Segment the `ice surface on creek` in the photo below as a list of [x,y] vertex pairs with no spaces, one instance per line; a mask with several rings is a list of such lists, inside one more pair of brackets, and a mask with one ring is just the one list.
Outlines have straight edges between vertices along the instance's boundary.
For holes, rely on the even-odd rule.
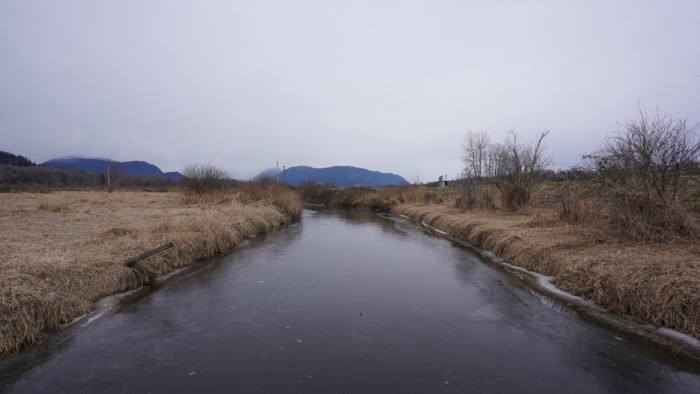
[[157,285],[119,305],[84,327],[76,324],[66,329],[67,339],[0,364],[0,391],[14,392],[322,392],[580,392],[700,392],[700,379],[687,364],[671,364],[643,346],[619,339],[624,336],[578,319],[576,314],[547,306],[519,277],[527,275],[511,266],[487,264],[477,252],[442,236],[429,236],[408,221],[356,211],[320,211],[314,214],[305,209],[302,220],[238,248],[229,256],[216,258]]

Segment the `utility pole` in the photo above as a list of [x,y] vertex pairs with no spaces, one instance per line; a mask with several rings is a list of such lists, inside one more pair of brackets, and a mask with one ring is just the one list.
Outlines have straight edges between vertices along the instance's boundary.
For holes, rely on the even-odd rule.
[[110,166],[110,161],[108,158],[107,163],[107,181],[108,191],[110,192],[112,191],[111,187]]
[[279,163],[277,160],[276,165],[276,174],[275,178],[278,183],[279,181]]
[[283,165],[283,183],[286,183],[286,165]]

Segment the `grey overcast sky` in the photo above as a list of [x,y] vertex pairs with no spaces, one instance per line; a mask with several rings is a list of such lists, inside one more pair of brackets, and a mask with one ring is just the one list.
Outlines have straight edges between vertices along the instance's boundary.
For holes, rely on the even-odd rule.
[[502,139],[507,129],[514,129],[527,139],[546,128],[552,130],[546,144],[556,165],[573,165],[621,122],[635,115],[638,106],[686,118],[692,125],[700,120],[700,63],[700,0],[504,1],[288,1],[2,0],[0,4],[0,149],[22,154],[38,162],[66,155],[149,161],[166,170],[179,170],[187,162],[208,162],[225,168],[232,176],[244,178],[280,164],[322,166],[344,164],[397,173],[411,180],[430,180],[441,174],[455,175],[461,170],[461,147],[466,129],[488,132],[494,142]]

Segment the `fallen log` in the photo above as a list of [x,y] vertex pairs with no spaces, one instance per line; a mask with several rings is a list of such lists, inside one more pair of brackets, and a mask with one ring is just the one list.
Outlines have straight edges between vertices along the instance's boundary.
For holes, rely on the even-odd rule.
[[133,258],[128,259],[126,263],[127,267],[132,267],[136,263],[140,261],[169,249],[174,246],[172,242],[169,242],[156,248],[145,252]]

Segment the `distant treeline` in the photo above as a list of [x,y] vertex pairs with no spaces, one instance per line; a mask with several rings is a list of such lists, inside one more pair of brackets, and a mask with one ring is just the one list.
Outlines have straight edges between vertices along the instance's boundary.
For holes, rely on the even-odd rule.
[[23,167],[28,167],[35,166],[36,164],[24,156],[18,155],[3,151],[0,151],[0,165],[7,165]]
[[[590,179],[594,176],[593,172],[585,168],[579,167],[570,167],[572,168],[558,169],[556,170],[548,169],[536,171],[537,181],[577,181]],[[465,178],[462,178],[448,181],[448,185],[456,185],[465,182]],[[496,177],[484,177],[484,183],[496,183]],[[425,186],[434,187],[441,186],[439,181],[424,183]]]
[[[41,189],[42,188],[91,188],[108,186],[106,173],[84,172],[85,171],[59,169],[35,165],[31,166],[0,165],[0,191]],[[129,176],[121,174],[116,171],[110,175],[110,184],[114,187],[137,187],[160,188],[166,187],[175,183],[159,176]]]

